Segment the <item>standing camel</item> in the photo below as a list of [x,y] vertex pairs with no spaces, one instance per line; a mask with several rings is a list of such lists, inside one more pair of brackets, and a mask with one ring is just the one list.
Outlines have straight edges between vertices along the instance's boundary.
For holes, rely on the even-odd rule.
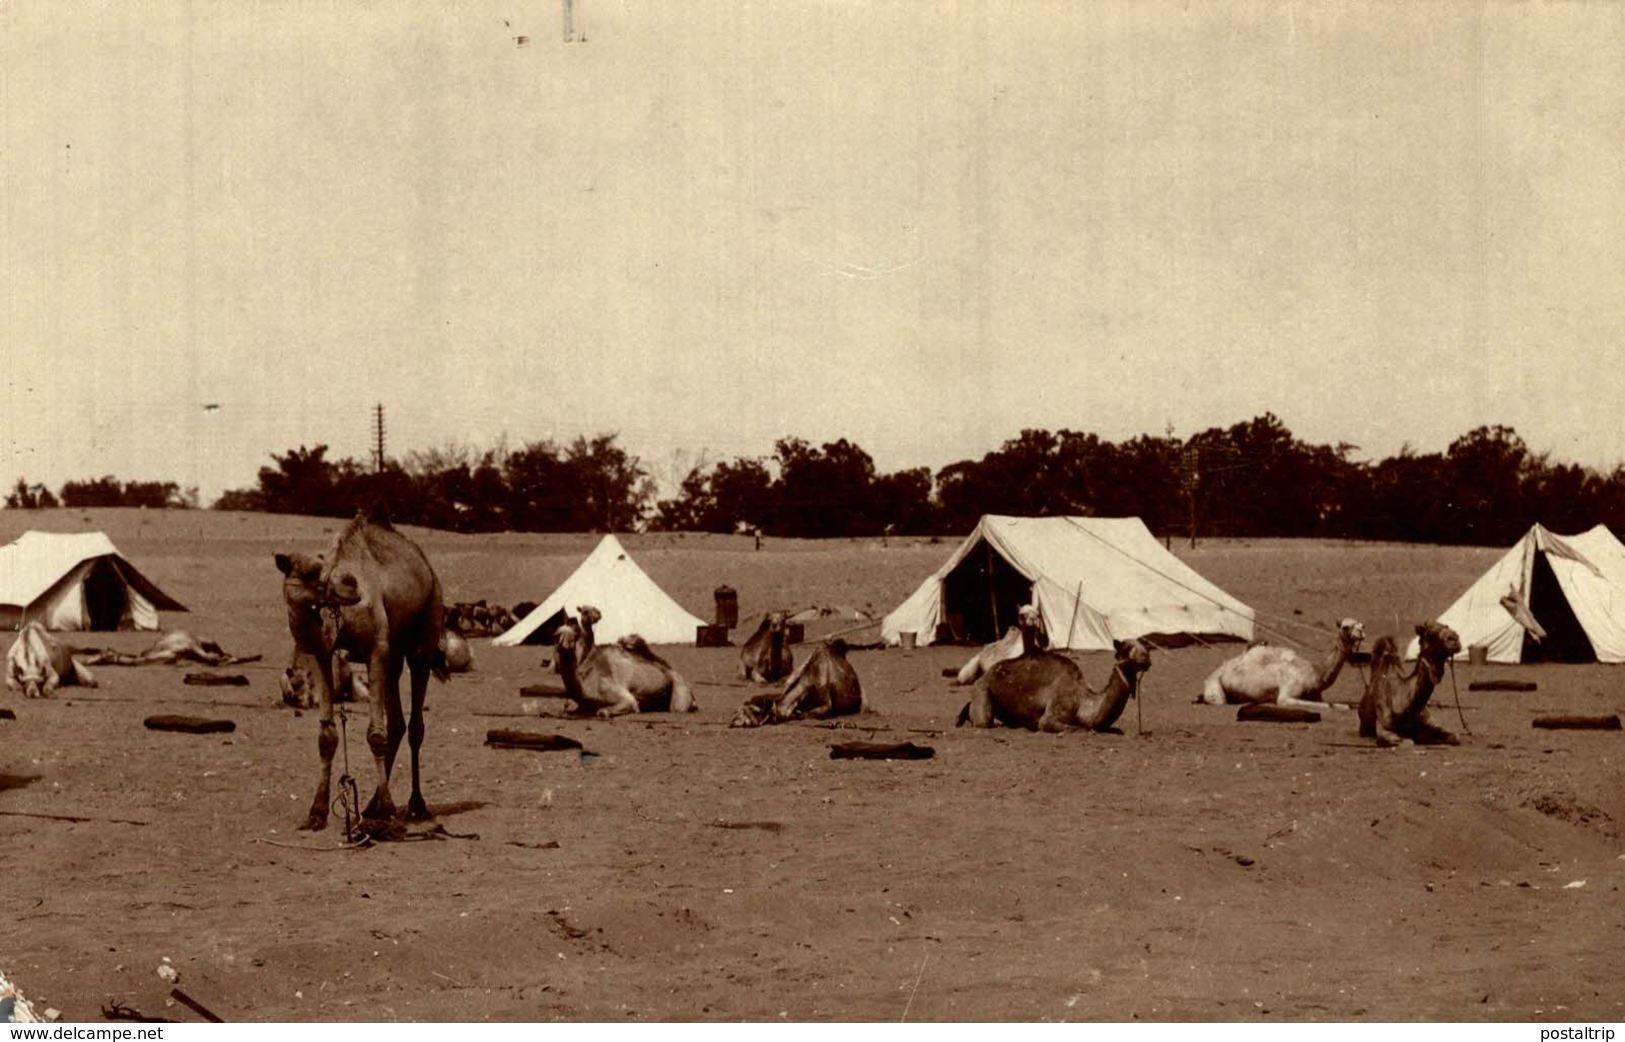
[[1337,639],[1318,667],[1291,650],[1268,645],[1256,645],[1223,663],[1208,676],[1197,702],[1209,704],[1275,704],[1286,707],[1318,709],[1324,705],[1320,698],[1336,679],[1344,665],[1363,642],[1365,635],[1363,624],[1351,618],[1344,618],[1339,624]]
[[791,673],[795,658],[786,641],[787,611],[769,611],[763,618],[757,630],[746,642],[739,653],[742,679],[766,683],[779,681]]
[[[383,519],[359,515],[334,540],[326,552],[313,558],[299,553],[276,553],[275,560],[284,577],[283,592],[294,645],[314,664],[313,677],[320,713],[320,780],[304,828],[317,831],[326,827],[331,799],[331,768],[339,737],[333,719],[332,657],[336,649],[368,664],[369,719],[366,738],[375,763],[377,786],[361,817],[375,824],[391,825],[397,816],[388,781],[404,733],[409,739],[412,764],[411,794],[407,807],[407,821],[421,821],[431,816],[421,792],[419,755],[424,733],[423,709],[430,673],[445,681],[443,604],[440,582],[422,550]],[[410,668],[411,714],[409,729],[403,715],[400,688],[402,668]]]
[[1431,621],[1416,626],[1419,643],[1419,653],[1415,668],[1409,675],[1401,675],[1398,647],[1392,637],[1381,637],[1373,647],[1370,678],[1359,706],[1359,734],[1387,747],[1407,741],[1417,744],[1460,744],[1457,736],[1430,722],[1427,704],[1442,675],[1447,661],[1461,650],[1460,639],[1454,630],[1440,623]]

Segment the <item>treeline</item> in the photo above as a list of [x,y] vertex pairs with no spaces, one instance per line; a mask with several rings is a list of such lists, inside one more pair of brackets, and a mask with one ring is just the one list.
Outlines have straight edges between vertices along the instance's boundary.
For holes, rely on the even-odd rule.
[[121,482],[111,475],[104,477],[66,482],[61,488],[59,496],[43,485],[31,484],[21,477],[5,499],[7,508],[37,509],[61,506],[69,508],[108,507],[144,507],[158,509],[192,509],[199,505],[198,489],[184,488],[173,482],[139,481]]
[[[382,504],[398,522],[459,531],[622,531],[640,528],[816,537],[963,534],[982,514],[1140,516],[1159,536],[1305,536],[1487,545],[1510,544],[1536,520],[1561,532],[1625,522],[1625,466],[1604,474],[1533,452],[1510,426],[1482,426],[1458,438],[1443,453],[1402,452],[1377,463],[1355,460],[1356,445],[1315,445],[1298,439],[1271,413],[1225,428],[1212,428],[1186,439],[1140,436],[1118,443],[1070,430],[1027,430],[977,460],[883,473],[864,449],[843,439],[817,446],[798,438],[780,439],[767,457],[738,457],[691,469],[670,498],[660,500],[648,469],[610,434],[559,444],[549,440],[480,450],[461,446],[411,453],[379,470],[350,458],[330,460],[324,445],[273,455],[253,487],[226,492],[214,508],[343,517]],[[168,483],[124,483],[109,477],[63,485],[63,506],[191,506],[197,494]],[[50,491],[19,480],[8,507],[49,507],[57,501]]]

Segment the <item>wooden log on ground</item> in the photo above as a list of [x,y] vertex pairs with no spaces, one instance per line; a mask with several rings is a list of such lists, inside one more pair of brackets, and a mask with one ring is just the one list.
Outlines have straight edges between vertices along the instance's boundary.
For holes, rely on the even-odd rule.
[[7,708],[0,708],[0,719],[9,720],[16,720],[15,712],[11,709]]
[[958,668],[949,667],[941,669],[941,675],[945,678],[957,678],[959,672]]
[[218,674],[203,672],[205,673],[187,673],[183,678],[183,684],[197,686],[248,686],[250,682],[247,676],[240,674]]
[[1470,682],[1468,686],[1470,691],[1505,691],[1526,692],[1538,690],[1537,683],[1530,681],[1508,680],[1485,680]]
[[1321,719],[1320,712],[1293,707],[1284,707],[1271,703],[1242,705],[1238,710],[1236,717],[1238,721],[1293,723],[1318,723]]
[[233,732],[236,727],[235,722],[227,719],[213,719],[198,717],[174,715],[157,715],[147,717],[143,722],[147,729],[196,734],[225,733]]
[[1539,729],[1608,730],[1615,731],[1623,729],[1619,715],[1586,716],[1570,715],[1551,715],[1538,717],[1532,720],[1532,727]]
[[487,731],[486,744],[494,748],[524,749],[542,751],[558,751],[583,750],[582,743],[566,736],[550,733],[539,733],[514,730],[495,729]]
[[890,743],[851,742],[831,745],[830,759],[836,759],[919,760],[933,758],[936,752],[933,747],[917,745],[910,742]]
[[565,698],[569,697],[562,685],[552,684],[536,684],[523,686],[519,692],[520,697],[533,698]]

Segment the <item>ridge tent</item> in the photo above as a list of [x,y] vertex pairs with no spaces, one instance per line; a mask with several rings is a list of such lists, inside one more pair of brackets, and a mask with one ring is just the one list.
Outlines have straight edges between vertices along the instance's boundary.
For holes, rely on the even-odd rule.
[[987,515],[934,574],[882,621],[882,639],[899,644],[901,632],[916,632],[920,644],[937,642],[940,625],[955,639],[987,644],[1015,621],[1016,608],[1029,602],[1039,608],[1053,648],[1109,651],[1113,641],[1148,636],[1251,640],[1254,633],[1254,611],[1201,576],[1158,542],[1139,518],[1054,517],[1034,518]]
[[[1455,657],[1465,659],[1474,645],[1486,648],[1488,662],[1511,664],[1543,661],[1625,663],[1625,547],[1604,524],[1573,536],[1558,536],[1537,523],[1437,619],[1457,632],[1464,650]],[[1539,641],[1512,615],[1515,610],[1530,618],[1545,635]],[[1415,658],[1419,650],[1415,638],[1406,649],[1406,658]]]
[[604,615],[595,628],[596,641],[603,644],[635,632],[652,644],[694,643],[698,627],[706,623],[681,607],[633,561],[613,534],[606,535],[575,571],[537,607],[492,642],[498,646],[547,643],[568,612],[573,616],[581,604],[596,606]]
[[158,610],[183,611],[188,610],[141,575],[102,532],[63,534],[29,530],[0,549],[0,625],[13,630],[30,621],[40,621],[50,630],[158,630]]

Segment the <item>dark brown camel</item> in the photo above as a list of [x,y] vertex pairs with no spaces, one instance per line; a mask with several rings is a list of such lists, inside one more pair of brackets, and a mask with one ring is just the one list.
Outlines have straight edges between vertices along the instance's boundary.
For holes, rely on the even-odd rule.
[[784,611],[771,611],[764,616],[758,628],[741,649],[740,656],[741,675],[745,680],[766,683],[782,680],[792,672],[794,661],[793,653],[786,643],[786,629],[789,614]]
[[1150,648],[1140,640],[1114,641],[1114,669],[1103,691],[1097,693],[1088,687],[1077,664],[1061,654],[1036,649],[1019,657],[995,664],[978,684],[969,703],[962,708],[956,724],[990,728],[997,724],[1055,733],[1076,727],[1099,731],[1110,729],[1124,710],[1129,698],[1137,692],[1139,677],[1151,667]]
[[[423,820],[430,816],[421,792],[419,755],[424,733],[423,709],[430,673],[446,680],[443,652],[443,606],[440,582],[421,549],[385,521],[358,515],[320,556],[278,553],[274,558],[283,574],[289,626],[295,644],[314,664],[313,678],[320,712],[320,779],[304,828],[319,830],[326,827],[331,799],[331,767],[339,736],[333,720],[332,654],[337,648],[368,664],[369,714],[367,742],[374,759],[378,784],[361,817],[374,824],[393,825],[398,813],[389,792],[389,778],[403,735],[409,738],[412,763],[412,789],[406,819]],[[410,668],[411,716],[409,728],[402,711],[400,681],[403,668]]]
[[1408,675],[1402,674],[1398,646],[1392,637],[1379,638],[1372,651],[1370,678],[1358,709],[1360,736],[1373,739],[1386,746],[1408,741],[1418,744],[1460,744],[1457,736],[1430,722],[1427,706],[1449,659],[1461,650],[1460,639],[1453,629],[1432,621],[1415,626],[1419,642],[1419,654],[1414,670]]
[[782,694],[762,694],[749,699],[740,707],[730,725],[734,727],[753,727],[805,718],[821,719],[870,711],[855,670],[846,659],[847,644],[837,637],[825,642],[787,680]]

